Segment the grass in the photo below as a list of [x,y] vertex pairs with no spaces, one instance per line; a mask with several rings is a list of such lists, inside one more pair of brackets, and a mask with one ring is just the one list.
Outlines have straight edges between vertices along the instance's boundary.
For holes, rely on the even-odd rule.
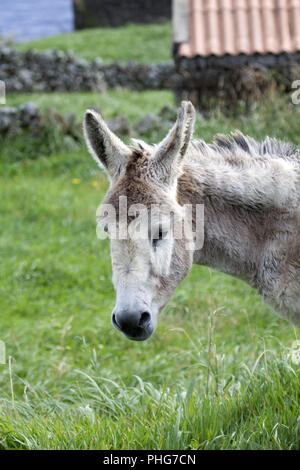
[[171,59],[172,31],[170,22],[163,24],[141,25],[130,24],[117,28],[97,28],[74,32],[18,44],[17,49],[26,51],[29,48],[33,48],[39,51],[55,48],[66,51],[71,50],[76,51],[76,56],[89,60],[92,60],[99,57],[105,62],[118,61],[136,61],[140,63],[157,63],[161,61],[166,61]]
[[174,94],[170,91],[162,90],[160,91],[152,90],[137,92],[126,90],[116,90],[112,89],[104,93],[95,92],[65,93],[56,92],[49,94],[33,93],[29,94],[13,93],[7,95],[6,100],[8,106],[18,106],[27,101],[32,101],[38,104],[43,112],[49,107],[54,108],[60,113],[75,112],[80,120],[82,119],[85,111],[89,106],[96,106],[103,110],[107,119],[121,115],[125,115],[131,123],[143,117],[148,113],[158,113],[163,106],[169,104],[174,104]]
[[[107,181],[82,146],[48,155],[41,150],[33,160],[20,139],[1,145],[0,154],[0,226],[1,296],[0,339],[6,342],[7,362],[0,367],[0,449],[300,449],[299,408],[299,367],[291,361],[292,344],[300,335],[291,325],[277,317],[250,288],[241,282],[206,268],[196,267],[178,289],[159,321],[157,332],[145,343],[130,342],[112,328],[109,317],[114,304],[108,241],[98,241],[95,235],[95,211],[107,188]],[[217,132],[227,132],[238,127],[257,138],[269,134],[299,143],[299,110],[286,101],[274,98],[268,103],[261,103],[251,115],[228,118],[217,112],[209,118],[199,117],[196,134],[208,140]],[[166,92],[133,93],[112,91],[105,95],[8,95],[8,106],[27,100],[38,101],[44,109],[54,104],[61,111],[75,111],[80,118],[87,104],[99,104],[107,118],[120,112],[133,120],[149,111],[157,112],[161,106],[171,102],[171,95]],[[8,158],[9,146],[24,156],[20,159]],[[152,135],[149,140],[157,140],[161,135]]]

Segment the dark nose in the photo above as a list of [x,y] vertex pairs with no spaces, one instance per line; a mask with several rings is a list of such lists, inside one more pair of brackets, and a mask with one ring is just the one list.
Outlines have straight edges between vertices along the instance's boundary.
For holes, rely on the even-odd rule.
[[114,327],[122,331],[125,335],[131,339],[137,340],[141,340],[146,339],[151,335],[153,330],[151,326],[151,314],[147,311],[132,311],[123,309],[125,310],[118,310],[113,312],[112,317],[112,322]]

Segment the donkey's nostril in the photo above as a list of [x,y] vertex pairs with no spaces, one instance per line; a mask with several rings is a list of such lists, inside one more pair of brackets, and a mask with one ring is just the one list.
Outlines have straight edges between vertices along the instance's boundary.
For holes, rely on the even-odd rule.
[[139,321],[139,325],[140,327],[144,327],[148,325],[151,319],[151,316],[149,312],[143,312],[141,315],[141,317]]
[[112,321],[113,325],[119,328],[120,328],[116,318],[116,316],[113,312],[112,317]]

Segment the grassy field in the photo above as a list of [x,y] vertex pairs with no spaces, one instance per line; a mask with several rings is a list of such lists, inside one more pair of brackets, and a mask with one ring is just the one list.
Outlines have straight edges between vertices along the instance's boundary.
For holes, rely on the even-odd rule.
[[72,33],[55,36],[16,45],[19,50],[26,50],[29,48],[33,48],[39,51],[55,48],[66,51],[71,50],[76,51],[76,56],[89,60],[99,57],[105,62],[109,62],[118,60],[125,61],[136,61],[142,63],[155,63],[171,59],[172,32],[170,22],[165,24],[149,25],[136,25],[132,24],[117,28],[99,28],[80,31]]
[[[0,449],[300,449],[299,406],[299,367],[291,361],[292,343],[299,338],[299,332],[272,312],[251,289],[241,282],[206,268],[196,267],[178,289],[161,317],[155,335],[146,343],[135,343],[127,340],[110,325],[110,314],[114,304],[108,241],[97,241],[95,229],[95,211],[107,188],[106,178],[97,168],[83,146],[46,155],[32,143],[27,146],[21,138],[1,145],[0,158],[1,236],[0,240],[1,278],[0,292],[1,298],[0,339],[6,343],[7,363],[0,366]],[[124,91],[111,91],[104,95],[79,94],[23,95],[8,96],[8,106],[27,101],[39,102],[43,109],[53,105],[63,112],[75,111],[80,119],[86,106],[93,104],[100,106],[107,117],[124,114],[132,121],[150,111],[156,114],[163,105],[174,102],[169,92],[147,92],[138,94]],[[238,127],[257,138],[267,134],[300,143],[299,110],[286,100],[272,99],[266,104],[262,104],[248,116],[226,118],[218,111],[209,118],[199,116],[196,134],[210,141],[215,132],[228,132]],[[154,135],[148,140],[155,141],[162,135]]]
[[49,94],[34,93],[30,94],[13,93],[7,96],[7,103],[12,106],[18,106],[23,103],[30,100],[38,104],[43,112],[50,107],[54,107],[58,112],[62,113],[75,112],[79,120],[82,120],[85,110],[90,106],[97,106],[101,108],[105,114],[105,117],[109,119],[121,115],[126,115],[130,122],[132,123],[149,113],[157,114],[163,106],[169,104],[174,104],[173,92],[164,90],[160,91],[151,90],[140,92],[129,91],[124,89],[116,90],[112,89],[104,93],[91,92],[71,93],[66,94],[57,92]]

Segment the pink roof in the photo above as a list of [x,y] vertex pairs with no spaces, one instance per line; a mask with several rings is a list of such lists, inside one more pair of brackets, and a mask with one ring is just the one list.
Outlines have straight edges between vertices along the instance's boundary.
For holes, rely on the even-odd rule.
[[221,56],[226,54],[235,55],[243,53],[249,55],[256,53],[271,53],[276,54],[284,52],[293,53],[300,50],[300,0],[187,0],[189,12],[189,42],[180,44],[178,54],[182,56],[193,57],[197,55],[204,56],[214,55]]

